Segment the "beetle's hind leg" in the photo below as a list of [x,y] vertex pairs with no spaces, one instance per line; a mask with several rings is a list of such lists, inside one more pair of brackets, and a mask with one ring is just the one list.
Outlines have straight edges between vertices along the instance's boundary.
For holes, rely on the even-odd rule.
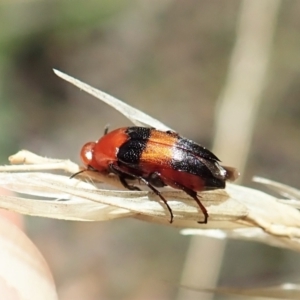
[[150,183],[145,179],[141,177],[138,178],[147,185],[159,198],[163,201],[167,208],[170,214],[170,223],[174,222],[173,221],[173,217],[174,218],[172,210],[168,204],[167,201],[157,189]]
[[197,195],[197,192],[188,188],[176,182],[174,182],[175,187],[176,186],[194,199],[198,205],[204,215],[204,221],[198,221],[199,224],[207,224],[208,218],[209,216],[207,211],[205,207],[201,202]]

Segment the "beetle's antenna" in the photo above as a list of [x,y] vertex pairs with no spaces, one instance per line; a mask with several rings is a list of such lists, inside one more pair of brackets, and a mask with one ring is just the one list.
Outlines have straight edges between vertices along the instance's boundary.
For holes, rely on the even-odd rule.
[[86,169],[82,169],[84,170],[81,170],[77,172],[70,176],[70,179],[74,178],[78,175],[88,170]]
[[104,128],[104,134],[105,136],[108,132],[110,125],[111,124],[106,124]]

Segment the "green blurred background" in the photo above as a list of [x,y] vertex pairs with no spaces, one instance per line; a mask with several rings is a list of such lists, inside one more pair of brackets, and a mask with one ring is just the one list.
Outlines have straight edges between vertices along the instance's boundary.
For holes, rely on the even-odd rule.
[[[212,145],[214,131],[215,105],[225,83],[230,56],[236,37],[236,30],[240,0],[160,0],[106,0],[90,1],[2,0],[0,4],[0,164],[6,164],[8,156],[23,148],[44,156],[70,159],[79,163],[79,150],[86,141],[99,139],[107,122],[114,128],[130,125],[129,121],[106,105],[94,99],[55,76],[51,68],[60,70],[123,100],[158,119],[182,134],[208,147]],[[103,223],[66,222],[31,217],[27,219],[29,234],[46,258],[53,272],[61,299],[175,299],[189,238],[181,236],[177,230],[130,220],[121,220]],[[300,1],[282,1],[275,30],[266,85],[264,89],[243,184],[258,188],[250,181],[253,175],[264,176],[299,188],[300,146]],[[292,252],[255,244],[234,241],[227,246],[219,285],[238,285],[279,282],[299,276],[299,256]],[[199,278],[206,273],[199,267]]]

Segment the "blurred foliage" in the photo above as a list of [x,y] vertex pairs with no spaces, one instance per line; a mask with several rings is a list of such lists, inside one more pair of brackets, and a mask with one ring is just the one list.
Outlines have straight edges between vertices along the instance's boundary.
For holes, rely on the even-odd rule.
[[0,156],[0,161],[5,161],[10,153],[20,147],[20,143],[26,136],[47,128],[47,119],[52,125],[56,115],[56,110],[66,109],[63,102],[67,96],[61,82],[52,75],[52,68],[63,63],[64,57],[78,41],[83,39],[93,31],[97,31],[99,35],[111,20],[126,9],[131,1],[89,1],[88,5],[82,1],[13,1],[0,3],[0,58],[1,94],[0,142],[1,147]]

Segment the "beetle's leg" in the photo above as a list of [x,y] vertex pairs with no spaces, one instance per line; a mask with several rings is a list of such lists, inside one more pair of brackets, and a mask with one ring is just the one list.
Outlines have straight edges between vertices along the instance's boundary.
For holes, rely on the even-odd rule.
[[129,185],[125,178],[126,175],[132,177],[132,178],[136,178],[136,176],[132,176],[131,174],[128,174],[121,170],[121,168],[114,164],[110,164],[109,167],[110,171],[115,174],[118,175],[119,179],[123,186],[129,190],[134,190],[139,191],[141,190],[137,187],[133,185]]
[[[167,208],[170,214],[170,223],[172,223],[174,218],[173,213],[165,198],[162,195],[149,181],[142,177],[137,175],[132,174],[129,172],[124,171],[118,166],[114,164],[110,164],[110,166],[109,166],[112,171],[113,172],[119,176],[121,182],[124,186],[124,187],[128,188],[126,185],[128,185],[129,186],[124,178],[124,175],[127,175],[137,179],[141,181],[146,185],[163,201]],[[130,186],[133,187],[135,186]],[[125,181],[125,185],[124,184]]]
[[172,210],[168,204],[166,200],[158,190],[150,183],[145,179],[141,177],[138,177],[140,181],[141,180],[143,182],[163,201],[167,208],[170,214],[170,223],[174,222],[173,221],[173,217],[174,218]]
[[197,192],[194,191],[186,188],[184,187],[183,191],[185,192],[193,198],[197,203],[201,210],[204,215],[204,221],[198,221],[199,224],[207,224],[208,218],[209,216],[207,210],[200,200],[197,195]]
[[207,221],[209,216],[207,211],[205,207],[201,202],[197,195],[197,192],[188,188],[174,181],[173,183],[180,189],[184,191],[187,194],[193,198],[196,202],[204,215],[204,221],[198,221],[198,223],[203,224],[207,224]]
[[163,181],[161,177],[161,174],[157,172],[154,172],[150,174],[147,178],[147,179],[149,182],[151,184],[156,187],[163,187],[167,185],[163,182]]
[[129,190],[134,190],[139,191],[141,190],[137,187],[133,185],[129,185],[126,180],[124,176],[120,174],[118,175],[120,180],[120,181],[124,187],[128,189]]

